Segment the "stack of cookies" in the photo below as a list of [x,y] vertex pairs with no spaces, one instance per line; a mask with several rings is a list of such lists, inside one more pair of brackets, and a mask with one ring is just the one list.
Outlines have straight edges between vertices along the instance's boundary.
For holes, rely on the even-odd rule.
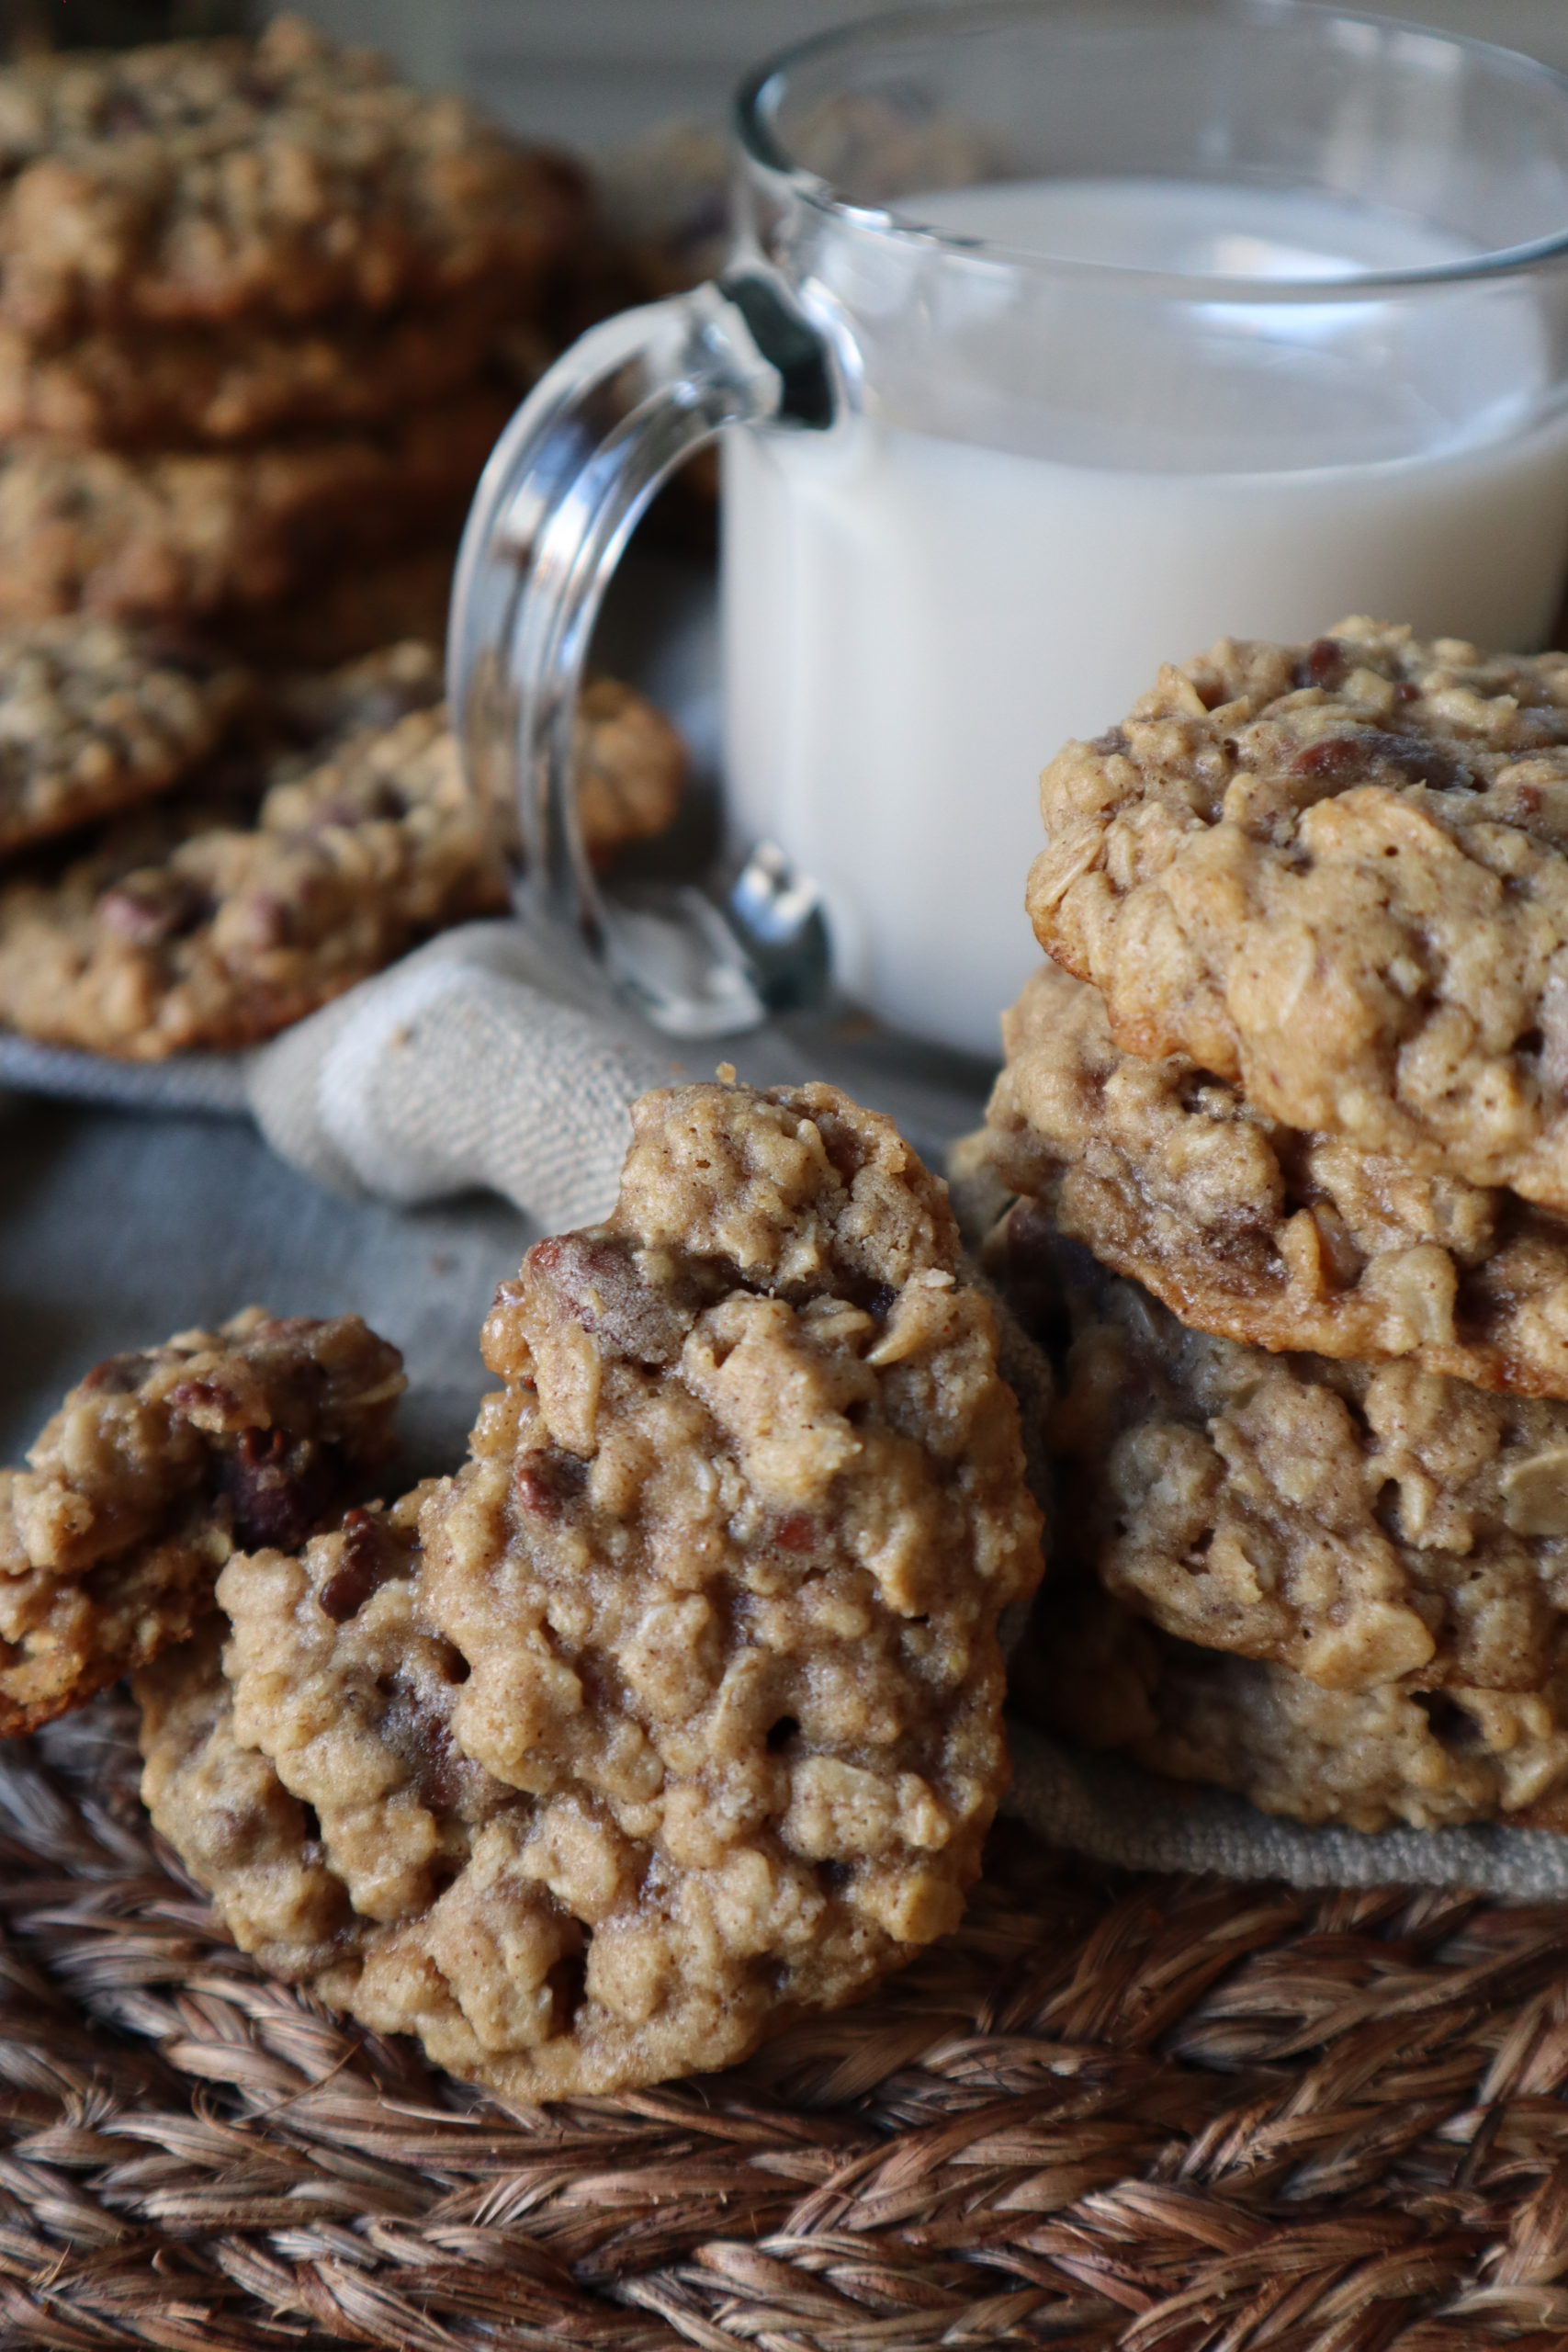
[[1489,1818],[1568,1828],[1568,656],[1483,658],[1471,645],[1354,619],[1306,647],[1226,641],[1161,680],[1106,736],[1069,745],[1042,778],[1048,845],[1031,874],[1029,910],[1050,964],[1006,1020],[1007,1061],[976,1157],[1017,1197],[990,1243],[998,1269],[1032,1317],[1060,1330],[1067,1363],[1054,1437],[1067,1487],[1063,1563],[1031,1663],[1034,1702],[1069,1735],[1308,1821],[1433,1826]]
[[0,620],[28,620],[85,607],[108,616],[203,622],[296,660],[334,660],[407,633],[438,632],[457,532],[486,457],[520,392],[516,355],[540,355],[558,272],[584,228],[585,182],[566,159],[522,147],[460,99],[401,87],[373,54],[338,48],[287,17],[259,37],[33,59],[0,73]]

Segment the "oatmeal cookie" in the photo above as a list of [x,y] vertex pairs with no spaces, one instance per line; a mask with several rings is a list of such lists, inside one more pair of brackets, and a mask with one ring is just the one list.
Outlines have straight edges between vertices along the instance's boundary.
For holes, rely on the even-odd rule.
[[1101,1272],[1083,1252],[1029,1229],[1039,1211],[1011,1217],[1011,1247],[1024,1270],[1054,1254],[1063,1272],[1075,1335],[1052,1430],[1068,1487],[1064,1520],[1087,1564],[1118,1600],[1197,1645],[1285,1665],[1328,1689],[1354,1691],[1401,1679],[1420,1690],[1459,1685],[1529,1692],[1547,1679],[1568,1609],[1568,1406],[1493,1394],[1401,1362],[1372,1367],[1302,1353],[1277,1356],[1185,1329],[1135,1284]]
[[269,1035],[386,965],[412,944],[446,925],[505,908],[508,886],[498,829],[468,792],[440,707],[352,738],[321,764],[271,787],[250,823],[203,800],[167,802],[143,820],[124,822],[56,879],[16,881],[0,892],[0,1021],[36,1040],[138,1060],[155,1060],[189,1047],[233,1048]]
[[1271,1118],[1483,1186],[1506,1186],[1549,1207],[1568,1209],[1568,655],[1483,657],[1458,639],[1416,643],[1407,630],[1357,619],[1307,647],[1226,641],[1181,669],[1167,669],[1124,722],[1093,743],[1071,743],[1045,771],[1040,789],[1048,841],[1029,878],[1029,908],[1040,941],[1057,961],[1103,990],[1117,1042],[1149,1057],[1177,1053],[1242,1086],[1250,1103]]
[[212,749],[247,697],[248,681],[240,669],[220,658],[100,619],[68,618],[0,631],[0,855],[155,796],[186,775]]
[[426,308],[358,318],[333,313],[316,322],[97,332],[39,341],[0,325],[0,437],[36,435],[60,446],[126,449],[254,443],[271,435],[375,425],[458,392],[484,372],[512,308],[504,288],[487,288]]
[[[254,809],[243,798],[177,796],[108,830],[93,850],[56,875],[29,876],[0,888],[0,1023],[39,1041],[135,1060],[158,1060],[181,1050],[236,1048],[270,1035],[389,963],[423,936],[508,905],[515,812],[485,808],[466,783],[444,706],[426,699],[439,665],[427,648],[395,649],[327,679],[283,684],[276,710],[337,737],[352,720],[402,708],[404,716],[349,735],[314,763],[299,751],[276,755],[271,787]],[[585,695],[578,731],[591,854],[604,857],[657,812],[660,794],[677,789],[684,755],[668,722],[630,690],[606,681],[604,695]]]
[[[998,1616],[1039,1577],[1039,1516],[1024,1487],[1016,1407],[998,1374],[991,1310],[961,1279],[946,1197],[889,1125],[826,1086],[772,1093],[703,1085],[642,1098],[617,1211],[604,1227],[536,1245],[486,1324],[486,1359],[507,1384],[482,1409],[466,1469],[389,1512],[361,1511],[293,1558],[279,1548],[231,1561],[224,1575],[226,1714],[209,1652],[198,1706],[314,1815],[320,1837],[295,1829],[295,1864],[325,1864],[350,1908],[317,1917],[297,1875],[268,1918],[236,1869],[265,1850],[279,1799],[252,1774],[254,1830],[223,1828],[239,1862],[203,1854],[201,1803],[178,1792],[159,1720],[148,1729],[149,1798],[243,1941],[301,1947],[293,1971],[377,2030],[417,2032],[436,2062],[520,2098],[608,2091],[734,2063],[795,2013],[850,2001],[957,1920],[1006,1772]],[[337,1938],[326,1974],[310,1954],[327,1932]]]
[[468,1668],[450,1720],[461,1750],[538,1805],[539,1870],[592,1933],[570,2040],[512,2058],[516,2090],[604,2086],[735,2060],[794,2009],[841,2004],[957,1919],[1005,1774],[998,1617],[1040,1574],[1039,1516],[1024,1485],[1015,1403],[997,1373],[995,1324],[984,1298],[957,1278],[957,1236],[943,1192],[886,1122],[825,1085],[790,1091],[699,1085],[641,1099],[616,1210],[604,1227],[536,1245],[485,1326],[485,1359],[507,1385],[481,1411],[468,1467],[424,1508],[424,1603]]
[[1032,1654],[1022,1679],[1028,1709],[1047,1728],[1096,1749],[1119,1749],[1173,1779],[1231,1789],[1266,1811],[1315,1825],[1334,1822],[1371,1832],[1402,1822],[1423,1830],[1496,1819],[1518,1826],[1568,1830],[1568,1645],[1555,1645],[1540,1689],[1524,1693],[1456,1685],[1433,1693],[1393,1684],[1362,1690],[1327,1690],[1282,1666],[1196,1648],[1131,1615],[1105,1594],[1076,1588],[1053,1592],[1032,1633]]
[[1279,1124],[1183,1055],[1144,1060],[1116,1047],[1100,994],[1050,965],[1032,978],[1003,1023],[1008,1057],[972,1158],[1013,1191],[1039,1201],[1063,1233],[1087,1245],[1100,1261],[1149,1288],[1188,1325],[1275,1351],[1295,1349],[1368,1361],[1394,1357],[1490,1388],[1568,1397],[1568,1223],[1500,1188],[1484,1188]]
[[683,740],[664,714],[627,685],[609,677],[586,683],[581,695],[576,725],[577,786],[583,837],[591,857],[597,863],[623,846],[660,834],[673,820],[686,780],[687,756]]
[[442,524],[456,527],[512,405],[507,394],[483,385],[395,421],[381,432],[303,438],[245,450],[143,454],[63,447],[27,439],[0,447],[0,622],[33,620],[82,608],[118,617],[176,621],[266,604],[313,585],[323,565],[351,558],[366,563]]
[[234,1543],[299,1544],[317,1525],[335,1518],[358,1484],[389,1453],[390,1415],[404,1385],[398,1352],[351,1316],[326,1321],[273,1318],[257,1307],[210,1332],[186,1331],[156,1350],[111,1357],[89,1372],[46,1426],[21,1470],[0,1471],[0,1736],[49,1721],[185,1636],[212,1607],[213,1581]]
[[0,74],[0,319],[30,334],[73,333],[86,325],[310,319],[337,309],[380,311],[499,282],[527,298],[581,231],[586,202],[582,173],[562,155],[524,148],[462,99],[398,85],[383,59],[329,42],[297,17],[281,17],[254,41],[191,41],[31,60]]
[[356,1975],[354,1933],[344,1885],[328,1867],[306,1807],[286,1790],[267,1758],[239,1744],[232,1732],[233,1693],[220,1668],[226,1621],[209,1612],[194,1634],[135,1674],[132,1687],[141,1711],[141,1795],[155,1826],[201,1885],[215,1894],[230,1933],[269,1971],[289,1981],[309,1983],[344,2007]]

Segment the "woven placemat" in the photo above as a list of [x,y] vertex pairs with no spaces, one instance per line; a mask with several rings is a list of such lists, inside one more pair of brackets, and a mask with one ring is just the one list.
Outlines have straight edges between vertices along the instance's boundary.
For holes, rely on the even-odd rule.
[[209,2352],[350,2344],[432,2352],[461,2347],[703,2347],[703,2352],[934,2352],[937,2346],[1046,2345],[1066,2352],[1404,2352],[1568,2344],[1568,1905],[1512,1908],[1448,1891],[1326,1894],[1095,1873],[1004,1826],[964,1928],[866,2007],[803,2025],[734,2074],[545,2111],[495,2105],[265,1978],[225,1940],[140,1813],[130,1708],[114,1697],[0,1755],[0,2344],[88,2352],[116,2345]]

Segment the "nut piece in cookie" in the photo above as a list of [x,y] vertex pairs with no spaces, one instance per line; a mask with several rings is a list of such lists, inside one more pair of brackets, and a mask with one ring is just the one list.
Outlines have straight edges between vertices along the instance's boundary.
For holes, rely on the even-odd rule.
[[1568,1397],[1568,1223],[1507,1192],[1420,1170],[1329,1137],[1281,1125],[1183,1055],[1145,1060],[1116,1046],[1099,992],[1047,964],[1003,1021],[1009,1060],[992,1095],[985,1133],[966,1145],[965,1161],[1047,1210],[1060,1231],[1087,1246],[1102,1263],[1142,1283],[1189,1326],[1272,1350],[1298,1349],[1367,1361],[1396,1358],[1492,1389]]
[[249,695],[252,682],[233,663],[163,638],[81,616],[0,631],[0,855],[158,795],[187,775],[213,748]]
[[0,1471],[0,1736],[26,1731],[66,1711],[185,1636],[211,1608],[214,1579],[234,1544],[297,1544],[328,1520],[389,1453],[391,1412],[404,1385],[399,1353],[355,1317],[276,1319],[254,1307],[213,1332],[186,1331],[157,1349],[109,1358],[88,1373],[45,1427],[22,1470]]
[[1401,1362],[1372,1367],[1305,1354],[1273,1355],[1185,1329],[1135,1284],[1103,1273],[1077,1248],[1035,1232],[1022,1256],[1063,1268],[1074,1337],[1053,1430],[1069,1500],[1065,1517],[1081,1562],[1121,1601],[1186,1641],[1290,1668],[1328,1690],[1359,1691],[1397,1680],[1420,1690],[1465,1686],[1528,1693],[1552,1675],[1568,1588],[1568,1405],[1487,1393]]
[[1178,1054],[1243,1087],[1249,1103],[1273,1119],[1483,1186],[1506,1186],[1550,1208],[1568,1206],[1568,654],[1483,656],[1461,640],[1414,641],[1408,630],[1356,618],[1308,647],[1226,640],[1181,669],[1168,668],[1126,719],[1093,743],[1070,743],[1044,772],[1040,791],[1048,842],[1029,878],[1029,908],[1040,942],[1057,961],[1103,991],[1117,1043],[1145,1057]]
[[1283,1666],[1193,1647],[1127,1611],[1106,1594],[1067,1579],[1052,1589],[1031,1630],[1029,1653],[1019,1677],[1025,1706],[1044,1727],[1092,1748],[1119,1749],[1170,1778],[1234,1790],[1265,1811],[1314,1825],[1336,1822],[1371,1832],[1400,1823],[1425,1829],[1490,1820],[1555,1830],[1568,1829],[1568,1650],[1559,1642],[1540,1688],[1524,1693],[1456,1685],[1433,1692],[1396,1683],[1359,1690],[1328,1690]]
[[[483,1407],[465,1470],[418,1503],[358,1514],[295,1559],[275,1551],[231,1561],[221,1580],[231,1736],[319,1824],[319,1852],[353,1906],[327,1973],[306,1954],[295,1972],[378,2030],[416,2032],[437,2063],[521,2098],[604,2092],[734,2063],[796,2013],[851,2001],[957,1921],[1006,1773],[998,1619],[1040,1576],[1040,1516],[1025,1487],[1016,1404],[998,1374],[991,1309],[961,1278],[946,1195],[889,1125],[826,1086],[770,1092],[700,1085],[642,1098],[616,1212],[604,1226],[536,1245],[486,1324],[486,1359],[507,1385]],[[287,1942],[285,1926],[256,1926],[253,1887],[199,1849],[201,1804],[180,1796],[154,1725],[146,1752],[158,1816],[244,1941]],[[257,1851],[278,1800],[255,1797]]]

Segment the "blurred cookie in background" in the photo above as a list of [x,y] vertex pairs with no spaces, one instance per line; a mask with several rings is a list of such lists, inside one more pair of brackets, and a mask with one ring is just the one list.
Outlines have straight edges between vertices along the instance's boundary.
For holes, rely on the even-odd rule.
[[[28,620],[80,610],[241,637],[279,616],[278,660],[332,662],[412,630],[438,639],[461,522],[486,458],[512,410],[570,331],[565,284],[589,238],[592,207],[586,171],[567,154],[518,141],[464,97],[409,86],[374,52],[333,44],[298,17],[282,16],[258,34],[17,56],[0,74],[0,619]],[[103,10],[102,39],[198,22],[199,12]],[[387,596],[355,584],[386,560],[400,582]],[[319,593],[327,605],[312,642],[300,606]],[[421,588],[411,608],[402,558],[412,551]]]

